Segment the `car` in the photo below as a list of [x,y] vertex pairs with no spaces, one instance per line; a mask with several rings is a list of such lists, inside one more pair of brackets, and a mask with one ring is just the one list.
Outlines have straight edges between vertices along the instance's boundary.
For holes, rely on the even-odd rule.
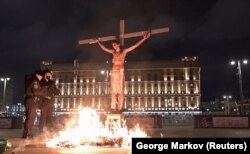
[[0,112],[0,117],[9,117],[9,114],[5,112]]

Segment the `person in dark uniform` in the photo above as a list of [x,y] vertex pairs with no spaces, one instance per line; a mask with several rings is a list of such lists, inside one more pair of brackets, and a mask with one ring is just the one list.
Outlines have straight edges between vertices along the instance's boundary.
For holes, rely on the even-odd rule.
[[40,123],[39,127],[40,133],[44,132],[45,128],[51,128],[52,126],[52,115],[54,108],[54,97],[55,95],[59,95],[60,91],[56,86],[53,80],[52,79],[52,75],[51,71],[47,69],[48,70],[44,70],[44,76],[42,80],[41,81],[41,87],[46,89],[48,95],[43,98],[43,100],[40,105],[41,114],[40,117]]
[[25,96],[24,103],[26,110],[26,117],[24,125],[23,138],[32,138],[32,129],[35,119],[36,115],[36,111],[37,107],[41,100],[46,94],[46,91],[41,88],[40,83],[40,82],[43,77],[43,72],[39,70],[37,70],[34,74],[29,76],[30,77],[25,76]]

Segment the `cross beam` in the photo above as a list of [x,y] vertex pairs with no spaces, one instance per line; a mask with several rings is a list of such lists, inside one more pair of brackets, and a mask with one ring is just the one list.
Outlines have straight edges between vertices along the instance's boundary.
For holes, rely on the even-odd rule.
[[[167,32],[169,32],[169,28],[167,27],[155,29],[150,30],[146,30],[138,32],[126,33],[124,33],[125,29],[125,22],[124,20],[120,20],[120,31],[119,38],[121,46],[125,45],[124,44],[124,39],[129,38],[137,37],[142,36],[143,36],[143,33],[150,32],[152,34],[157,34]],[[103,42],[106,41],[116,40],[117,38],[118,37],[114,35],[112,36],[108,36],[95,38],[82,40],[78,40],[80,41],[78,42],[80,45],[85,44],[89,44],[96,43],[97,38],[98,39]]]

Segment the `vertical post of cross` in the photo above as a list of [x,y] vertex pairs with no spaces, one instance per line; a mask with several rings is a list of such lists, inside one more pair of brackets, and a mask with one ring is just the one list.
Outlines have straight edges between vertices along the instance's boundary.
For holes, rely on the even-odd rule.
[[124,46],[124,40],[125,26],[125,20],[120,20],[120,33],[119,38],[120,44],[123,49]]

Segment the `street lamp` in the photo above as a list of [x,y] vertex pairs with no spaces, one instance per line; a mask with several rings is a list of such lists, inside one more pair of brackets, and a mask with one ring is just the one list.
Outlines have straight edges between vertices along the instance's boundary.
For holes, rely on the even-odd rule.
[[223,98],[227,100],[227,101],[233,97],[230,95],[224,95]]
[[106,91],[108,94],[108,81],[109,71],[107,70],[101,70],[100,72],[103,76],[104,74],[105,81],[107,85],[106,88],[107,86]]
[[246,64],[249,62],[246,60],[239,60],[235,61],[233,59],[230,63],[232,64],[230,65],[236,65],[236,61],[237,63],[237,68],[238,72],[237,74],[239,78],[239,82],[240,94],[241,108],[240,106],[241,110],[240,108],[240,113],[243,114],[243,106],[244,98],[242,84],[242,75],[241,66],[241,62],[242,64]]
[[11,107],[7,105],[6,108],[6,112],[9,113],[9,108]]
[[0,106],[0,111],[1,111],[5,108],[3,108],[5,104],[5,101],[6,89],[7,80],[8,81],[11,79],[8,77],[3,77],[0,79],[3,83],[4,81],[3,90],[3,97],[2,104]]
[[225,109],[226,114],[229,115],[230,113],[230,108],[229,99],[232,99],[232,96],[230,95],[224,95],[223,98],[224,99],[226,100],[226,103],[224,103]]

